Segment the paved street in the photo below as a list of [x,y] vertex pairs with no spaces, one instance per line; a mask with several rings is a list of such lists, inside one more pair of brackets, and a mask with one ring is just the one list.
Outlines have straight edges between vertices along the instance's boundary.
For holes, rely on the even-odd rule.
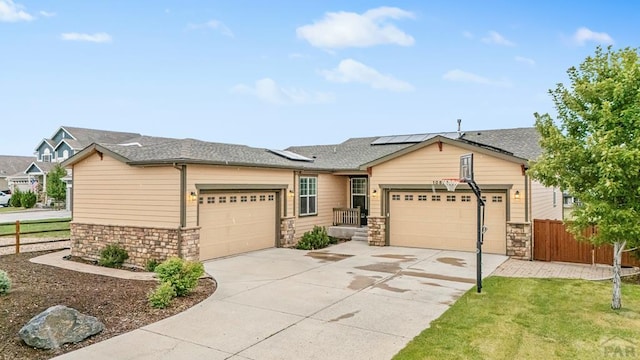
[[22,221],[29,220],[36,220],[58,218],[71,218],[71,211],[65,210],[45,210],[35,209],[33,210],[28,210],[15,212],[5,213],[0,213],[0,223],[14,222],[18,220]]

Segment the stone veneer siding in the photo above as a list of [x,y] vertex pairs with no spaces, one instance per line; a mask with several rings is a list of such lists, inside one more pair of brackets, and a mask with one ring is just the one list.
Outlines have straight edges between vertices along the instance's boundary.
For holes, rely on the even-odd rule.
[[517,259],[532,260],[532,228],[531,223],[527,223],[507,222],[507,255]]
[[386,217],[378,216],[368,216],[368,244],[371,246],[386,246]]
[[280,234],[280,242],[279,247],[292,247],[296,245],[295,236],[295,223],[296,217],[285,217],[281,219]]
[[148,260],[163,261],[170,257],[179,257],[189,260],[199,260],[199,227],[187,228],[157,228],[130,226],[87,224],[71,222],[70,226],[71,234],[71,255],[93,260],[99,259],[101,250],[108,244],[116,244],[127,250],[129,258],[124,264],[145,267]]

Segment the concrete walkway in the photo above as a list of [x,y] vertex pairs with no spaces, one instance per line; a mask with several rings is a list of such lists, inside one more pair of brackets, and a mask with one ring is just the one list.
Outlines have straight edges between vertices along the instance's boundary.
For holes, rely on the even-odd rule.
[[[150,359],[251,359],[255,360],[318,359],[347,360],[389,359],[452,305],[463,294],[475,284],[475,253],[390,247],[372,247],[360,242],[347,242],[322,251],[309,252],[290,249],[271,249],[205,262],[206,271],[218,281],[218,287],[213,296],[184,312],[156,323],[61,356],[55,359]],[[489,274],[508,258],[497,255],[485,255],[484,263],[485,274]]]
[[104,267],[81,263],[74,261],[64,260],[63,257],[70,255],[70,250],[66,249],[58,252],[54,252],[30,259],[30,261],[34,263],[53,266],[70,270],[87,273],[113,277],[132,280],[155,280],[155,274],[150,272],[138,272]]
[[[492,275],[510,277],[537,278],[557,278],[574,279],[597,280],[606,280],[612,278],[612,267],[607,265],[595,265],[568,263],[553,262],[531,261],[510,259],[498,267]],[[638,269],[628,268],[622,268],[622,275],[629,275],[638,272]]]

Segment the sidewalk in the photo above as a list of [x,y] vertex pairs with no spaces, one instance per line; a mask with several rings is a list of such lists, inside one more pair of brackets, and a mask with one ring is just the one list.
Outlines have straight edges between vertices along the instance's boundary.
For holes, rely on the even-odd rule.
[[[607,280],[612,278],[612,267],[607,265],[594,265],[570,263],[552,262],[532,261],[509,259],[498,267],[492,274],[496,276],[513,277],[542,278],[557,278],[574,279],[597,280]],[[627,268],[622,268],[622,274],[627,275],[637,273],[639,269]]]

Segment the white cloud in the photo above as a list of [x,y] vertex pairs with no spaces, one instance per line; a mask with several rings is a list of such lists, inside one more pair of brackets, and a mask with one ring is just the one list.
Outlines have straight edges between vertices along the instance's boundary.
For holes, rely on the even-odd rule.
[[510,87],[511,85],[509,81],[504,79],[502,80],[495,80],[488,78],[475,74],[458,69],[454,69],[447,72],[443,75],[443,79],[450,81],[456,82],[473,83],[487,85],[506,87]]
[[0,22],[12,22],[27,21],[31,21],[36,18],[23,10],[24,8],[22,5],[14,3],[12,0],[0,0]]
[[413,13],[394,7],[379,7],[360,14],[352,12],[327,12],[323,19],[316,21],[312,24],[301,26],[296,29],[297,37],[309,42],[312,46],[325,49],[332,49],[352,47],[369,47],[384,44],[394,44],[404,46],[410,46],[414,44],[414,38],[387,21],[389,19],[397,20],[404,18],[414,18]]
[[520,56],[515,56],[514,59],[518,62],[526,64],[531,66],[535,66],[536,64],[535,60],[533,60],[533,59]]
[[366,84],[375,89],[381,89],[401,92],[414,90],[414,87],[408,83],[397,79],[389,75],[381,74],[375,69],[352,59],[345,59],[340,62],[337,68],[330,70],[324,70],[320,72],[328,81],[344,83],[349,83],[353,82]]
[[81,33],[65,33],[61,34],[61,39],[67,41],[82,41],[100,43],[107,43],[112,41],[112,37],[106,33],[102,32],[100,33],[89,34]]
[[489,31],[488,35],[486,37],[482,38],[482,41],[488,44],[493,44],[507,46],[515,46],[515,43],[507,39],[499,33],[495,31]]
[[585,27],[580,27],[575,33],[573,37],[574,42],[582,47],[587,42],[593,42],[605,44],[613,44],[614,42],[610,35],[604,32],[595,32]]
[[222,34],[229,37],[234,37],[234,35],[230,28],[228,28],[225,24],[220,21],[214,19],[202,24],[188,24],[188,28],[192,30],[199,29],[211,29],[219,31]]
[[39,14],[44,17],[55,17],[57,14],[54,12],[40,11]]
[[322,103],[329,103],[335,101],[333,94],[316,92],[311,93],[301,89],[293,88],[284,88],[279,86],[273,79],[268,78],[264,78],[255,82],[254,86],[239,84],[235,85],[231,90],[232,93],[239,94],[246,94],[254,96],[264,102],[274,104],[299,104]]

